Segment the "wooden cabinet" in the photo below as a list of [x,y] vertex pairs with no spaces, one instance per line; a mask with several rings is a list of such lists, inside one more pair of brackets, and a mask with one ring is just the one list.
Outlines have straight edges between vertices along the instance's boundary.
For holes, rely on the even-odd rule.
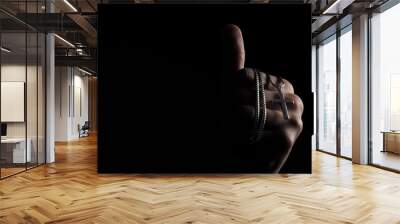
[[390,152],[400,154],[400,131],[395,131],[397,132],[391,131],[389,132],[382,132],[383,134],[383,152]]

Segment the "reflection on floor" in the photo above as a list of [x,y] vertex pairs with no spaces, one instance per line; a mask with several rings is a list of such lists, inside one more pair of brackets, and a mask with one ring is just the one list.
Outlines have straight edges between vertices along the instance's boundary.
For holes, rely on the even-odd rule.
[[25,166],[24,168],[19,168],[19,167],[17,168],[1,168],[1,177],[3,178],[14,174],[25,170]]
[[13,164],[8,165],[2,164],[5,167],[2,167],[0,171],[1,173],[1,178],[4,178],[11,175],[21,172],[26,170],[26,168],[29,169],[33,167],[35,167],[38,165],[35,163],[27,163],[26,165],[24,164],[13,165]]
[[341,150],[341,155],[345,157],[352,158],[352,149],[348,147],[342,147]]
[[373,159],[373,164],[375,164],[393,169],[398,170],[400,171],[400,155],[398,154],[393,153],[389,152],[382,152],[377,150],[375,151],[374,151],[372,159]]
[[249,174],[116,174],[98,174],[96,165],[97,157],[96,138],[92,136],[78,141],[56,145],[56,163],[45,165],[0,181],[0,223],[154,223],[227,223],[231,224],[252,223],[358,223],[399,223],[400,217],[400,191],[400,175],[373,167],[354,164],[349,161],[319,152],[313,152],[313,174],[294,175],[290,174],[281,175]]

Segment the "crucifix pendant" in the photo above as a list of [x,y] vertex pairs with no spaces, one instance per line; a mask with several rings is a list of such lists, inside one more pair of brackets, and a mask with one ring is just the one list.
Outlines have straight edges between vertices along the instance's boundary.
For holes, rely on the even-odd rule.
[[284,83],[280,80],[281,81],[279,85],[280,86],[277,86],[279,96],[280,100],[278,101],[280,101],[281,109],[283,113],[284,119],[287,120],[290,118],[289,115],[287,106],[284,96],[282,92],[283,86],[284,88]]

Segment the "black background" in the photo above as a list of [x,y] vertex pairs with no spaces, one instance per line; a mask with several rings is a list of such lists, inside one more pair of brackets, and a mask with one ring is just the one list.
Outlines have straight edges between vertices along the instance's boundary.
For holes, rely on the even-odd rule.
[[[241,28],[244,38],[246,54],[246,67],[256,68],[284,77],[293,84],[296,94],[302,98],[305,108],[303,116],[304,128],[281,172],[288,173],[311,173],[311,137],[313,125],[311,85],[311,10],[309,5],[268,5],[264,4],[218,5],[178,5],[174,4],[156,5],[108,5],[99,5],[98,26],[98,98],[99,102],[98,153],[98,171],[102,173],[117,172],[241,172],[265,172],[262,166],[255,167],[232,157],[229,150],[219,142],[218,120],[215,115],[218,111],[219,75],[221,68],[221,30],[225,24],[236,24]],[[229,161],[238,161],[233,165]]]

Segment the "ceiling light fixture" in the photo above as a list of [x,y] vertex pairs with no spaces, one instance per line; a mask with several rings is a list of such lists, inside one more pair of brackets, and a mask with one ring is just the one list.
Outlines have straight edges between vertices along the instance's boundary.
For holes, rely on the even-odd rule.
[[327,8],[324,10],[322,14],[326,15],[327,14],[339,14],[343,13],[343,10],[353,3],[356,0],[337,0]]
[[322,14],[326,14],[330,13],[330,12],[333,8],[337,6],[337,5],[340,1],[341,0],[337,0],[326,9],[324,11]]
[[7,53],[10,53],[12,51],[4,47],[1,47],[1,49],[0,47],[1,51],[3,51]]
[[84,73],[90,76],[94,75],[93,74],[79,67],[77,67],[78,69],[79,70]]
[[63,42],[69,46],[73,48],[76,48],[75,45],[65,39],[60,36],[56,34],[53,35]]
[[78,55],[84,55],[83,49],[79,48],[77,48],[76,51]]
[[74,12],[78,12],[78,10],[67,0],[63,0],[65,4],[69,6]]

